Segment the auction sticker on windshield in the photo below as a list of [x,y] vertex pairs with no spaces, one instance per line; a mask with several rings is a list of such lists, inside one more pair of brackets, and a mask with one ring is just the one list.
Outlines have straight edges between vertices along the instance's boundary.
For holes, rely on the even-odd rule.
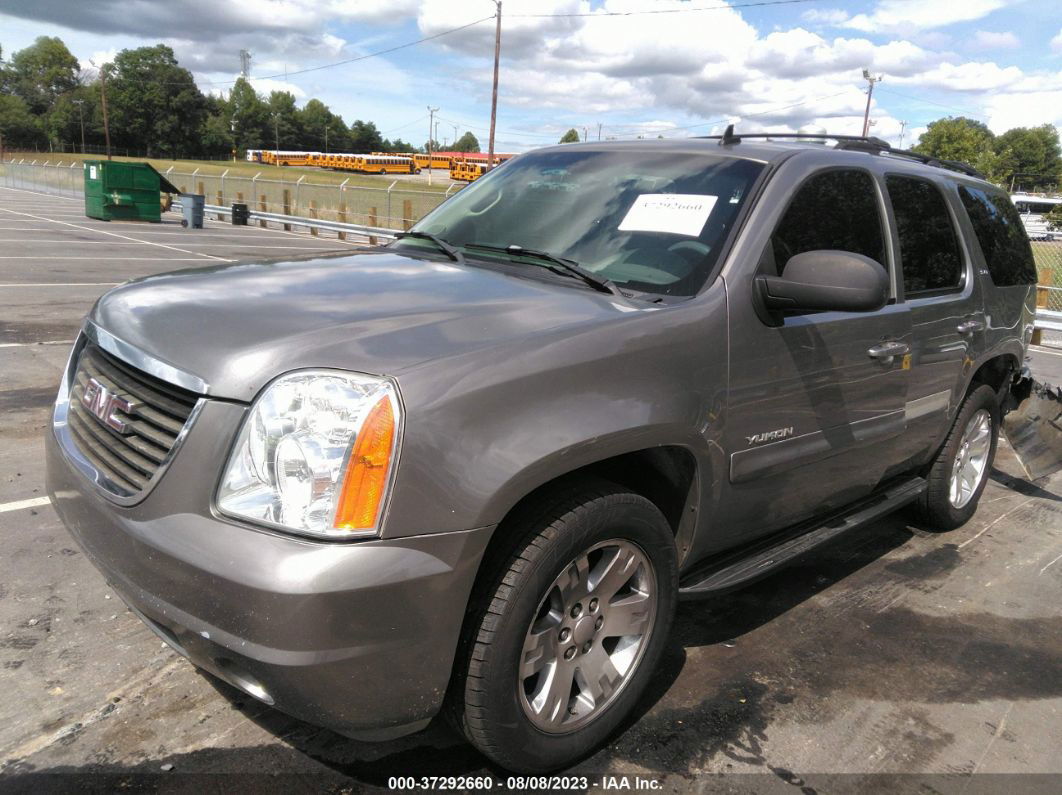
[[694,237],[699,236],[717,200],[718,196],[685,194],[641,194],[635,201],[618,227],[619,231],[636,231],[669,233]]

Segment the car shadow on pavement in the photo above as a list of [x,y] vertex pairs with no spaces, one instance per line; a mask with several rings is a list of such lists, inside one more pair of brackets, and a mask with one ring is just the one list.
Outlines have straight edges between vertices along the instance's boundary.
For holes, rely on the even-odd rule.
[[990,471],[989,477],[993,481],[1011,490],[1028,497],[1034,497],[1057,502],[1062,500],[1062,496],[1058,495],[1039,486],[1033,481],[1006,473],[994,467]]

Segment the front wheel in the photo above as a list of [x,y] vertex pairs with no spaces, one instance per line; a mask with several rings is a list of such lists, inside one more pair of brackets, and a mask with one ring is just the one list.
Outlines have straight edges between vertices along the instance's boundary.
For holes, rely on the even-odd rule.
[[589,753],[606,740],[637,702],[661,657],[675,609],[677,590],[676,557],[672,530],[659,510],[645,498],[604,482],[540,502],[525,514],[529,519],[510,528],[519,539],[515,551],[499,568],[491,582],[479,592],[479,612],[472,627],[461,691],[456,693],[462,726],[471,742],[497,763],[513,771],[542,772],[559,768]]
[[922,520],[932,529],[949,530],[959,527],[971,518],[987,482],[998,441],[1000,414],[996,393],[990,386],[980,385],[968,393],[941,449],[931,465],[927,477],[928,486],[917,506]]

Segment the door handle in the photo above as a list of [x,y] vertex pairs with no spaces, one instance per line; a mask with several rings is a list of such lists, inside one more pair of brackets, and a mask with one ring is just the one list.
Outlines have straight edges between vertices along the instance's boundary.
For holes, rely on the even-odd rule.
[[901,356],[909,352],[910,346],[906,343],[898,341],[886,341],[869,349],[867,352],[870,357],[885,361],[890,360],[896,356]]
[[985,329],[985,322],[978,319],[970,319],[959,324],[956,330],[962,335],[982,331]]

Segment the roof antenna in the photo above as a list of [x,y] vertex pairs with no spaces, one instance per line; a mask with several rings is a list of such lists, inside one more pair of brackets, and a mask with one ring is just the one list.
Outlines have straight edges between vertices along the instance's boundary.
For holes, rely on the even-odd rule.
[[740,137],[734,134],[734,124],[728,124],[720,140],[720,145],[726,145],[740,143],[741,139]]

